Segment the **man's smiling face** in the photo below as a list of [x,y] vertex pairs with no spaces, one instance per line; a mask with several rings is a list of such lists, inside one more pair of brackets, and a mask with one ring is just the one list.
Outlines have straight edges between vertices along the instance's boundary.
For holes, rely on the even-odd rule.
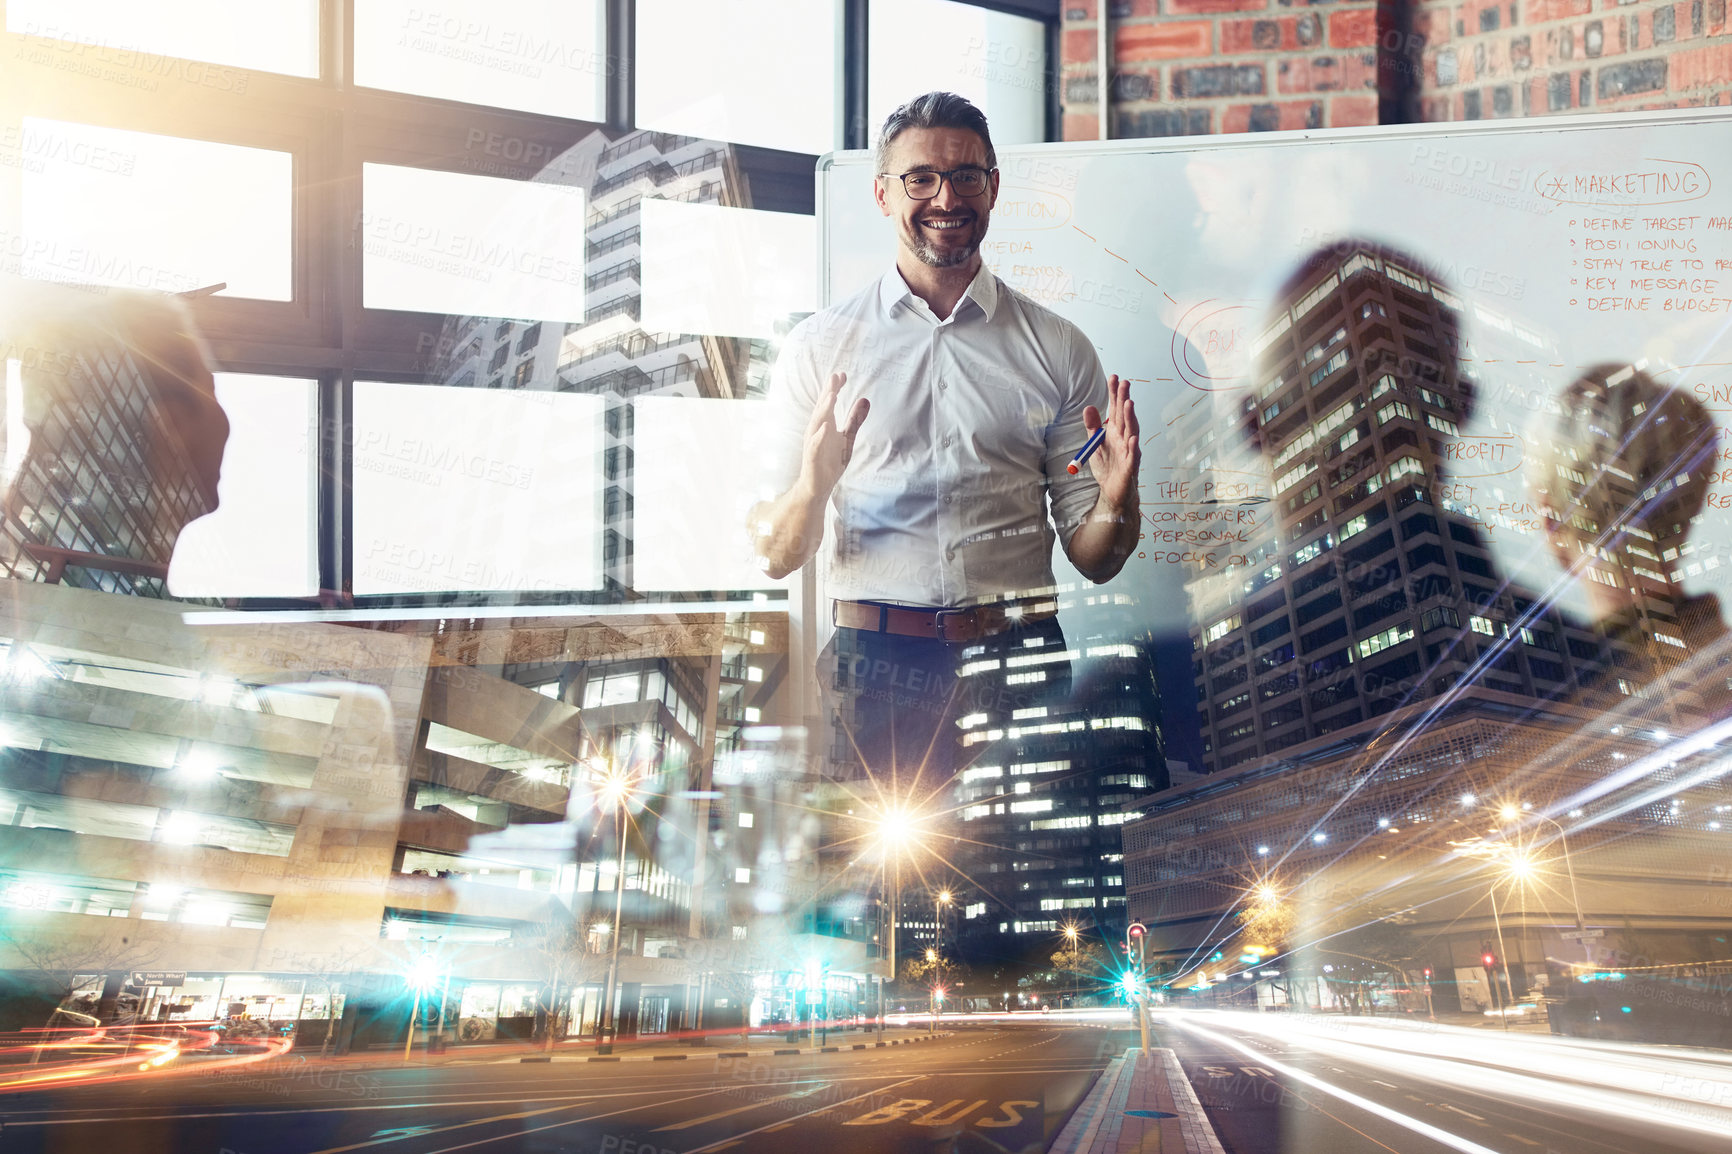
[[[999,186],[998,173],[992,172],[985,192],[969,197],[959,196],[947,178],[934,199],[912,200],[897,176],[878,177],[874,195],[883,214],[896,219],[900,246],[923,264],[936,268],[952,268],[968,264],[975,256],[987,232],[990,212],[996,201]],[[916,170],[949,171],[967,166],[988,168],[985,142],[973,131],[957,128],[909,128],[894,138],[886,171],[898,174]]]

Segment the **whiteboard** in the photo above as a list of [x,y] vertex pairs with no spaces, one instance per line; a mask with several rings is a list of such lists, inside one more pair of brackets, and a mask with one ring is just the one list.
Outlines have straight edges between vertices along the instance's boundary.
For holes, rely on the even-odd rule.
[[[1461,303],[1461,357],[1480,385],[1476,413],[1459,432],[1466,443],[1517,443],[1537,407],[1566,387],[1581,368],[1607,361],[1642,364],[1658,381],[1693,392],[1724,427],[1732,395],[1732,114],[1687,109],[1653,114],[1011,147],[999,151],[1002,189],[981,254],[1008,284],[1078,324],[1097,346],[1105,369],[1131,379],[1144,435],[1143,498],[1175,471],[1174,442],[1165,424],[1198,403],[1233,411],[1248,385],[1249,353],[1277,288],[1313,251],[1354,237],[1392,246],[1427,264]],[[891,267],[896,236],[871,199],[872,154],[861,151],[825,156],[818,170],[820,302],[838,301]],[[1503,574],[1533,590],[1551,589],[1560,571],[1548,550],[1534,547],[1538,515],[1526,499],[1520,470],[1504,461],[1456,469],[1454,495],[1477,510]],[[1732,472],[1723,454],[1683,583],[1688,593],[1717,591],[1732,578]],[[1186,629],[1185,569],[1142,551],[1112,584],[1134,594],[1151,629]],[[1556,589],[1560,605],[1580,612],[1580,592],[1567,582]],[[1060,554],[1053,561],[1060,582],[1078,579]]]

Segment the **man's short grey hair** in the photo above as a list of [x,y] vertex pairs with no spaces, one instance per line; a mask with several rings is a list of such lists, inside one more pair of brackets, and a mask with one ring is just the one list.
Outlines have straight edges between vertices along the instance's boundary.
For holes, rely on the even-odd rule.
[[891,144],[905,129],[950,128],[969,130],[977,134],[985,145],[987,168],[996,168],[996,154],[992,144],[985,115],[980,109],[965,98],[952,92],[934,91],[914,98],[891,112],[884,122],[876,147],[876,170],[886,172]]

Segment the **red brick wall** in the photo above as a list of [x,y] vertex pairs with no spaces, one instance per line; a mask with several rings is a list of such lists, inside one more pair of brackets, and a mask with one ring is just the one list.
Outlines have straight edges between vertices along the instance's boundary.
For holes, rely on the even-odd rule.
[[1584,111],[1608,111],[1726,104],[1732,101],[1732,36],[1728,35],[1727,0],[1646,0],[1622,5],[1610,0],[1468,0],[1464,3],[1419,2],[1414,29],[1424,39],[1421,113],[1424,120],[1463,120]]
[[[1296,6],[1287,0],[1112,0],[1112,125],[1115,138],[1374,124],[1378,122],[1377,75],[1378,14],[1376,2],[1349,0],[1317,7]],[[1064,0],[1065,139],[1096,138],[1097,0]]]
[[[1725,0],[1414,0],[1312,2],[1302,0],[1109,0],[1112,29],[1111,121],[1115,138],[1377,124],[1382,120],[1455,120],[1732,103],[1732,35]],[[1063,0],[1064,139],[1098,138],[1097,0]]]

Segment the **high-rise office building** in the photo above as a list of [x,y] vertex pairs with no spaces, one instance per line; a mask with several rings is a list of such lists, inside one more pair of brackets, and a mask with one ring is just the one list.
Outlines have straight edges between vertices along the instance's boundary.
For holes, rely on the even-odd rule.
[[[1368,246],[1336,246],[1311,259],[1287,284],[1258,340],[1255,385],[1225,423],[1209,404],[1183,408],[1173,429],[1190,454],[1181,473],[1196,493],[1223,476],[1242,483],[1233,463],[1270,480],[1243,488],[1257,526],[1236,565],[1195,571],[1190,582],[1194,671],[1207,770],[1228,769],[1370,721],[1404,704],[1448,694],[1471,673],[1474,684],[1524,702],[1574,695],[1598,680],[1606,660],[1640,662],[1632,645],[1610,639],[1500,576],[1475,503],[1448,482],[1466,456],[1460,446],[1481,386],[1458,359],[1460,302],[1447,287],[1402,255]],[[1502,452],[1515,430],[1500,430],[1471,444],[1475,451]]]
[[[1160,699],[1155,683],[1151,638],[1136,625],[1133,599],[1123,593],[1060,588],[1058,606],[1080,611],[1067,632],[1063,651],[1044,645],[997,658],[964,649],[959,672],[977,709],[958,720],[964,765],[951,792],[956,864],[969,883],[962,886],[960,926],[968,949],[984,954],[1021,952],[1023,946],[1047,942],[1065,924],[1115,931],[1126,921],[1121,825],[1136,817],[1135,803],[1167,786]],[[1058,662],[1070,666],[1070,691],[1021,708],[1005,704],[1020,696],[1010,690],[1055,668]]]

